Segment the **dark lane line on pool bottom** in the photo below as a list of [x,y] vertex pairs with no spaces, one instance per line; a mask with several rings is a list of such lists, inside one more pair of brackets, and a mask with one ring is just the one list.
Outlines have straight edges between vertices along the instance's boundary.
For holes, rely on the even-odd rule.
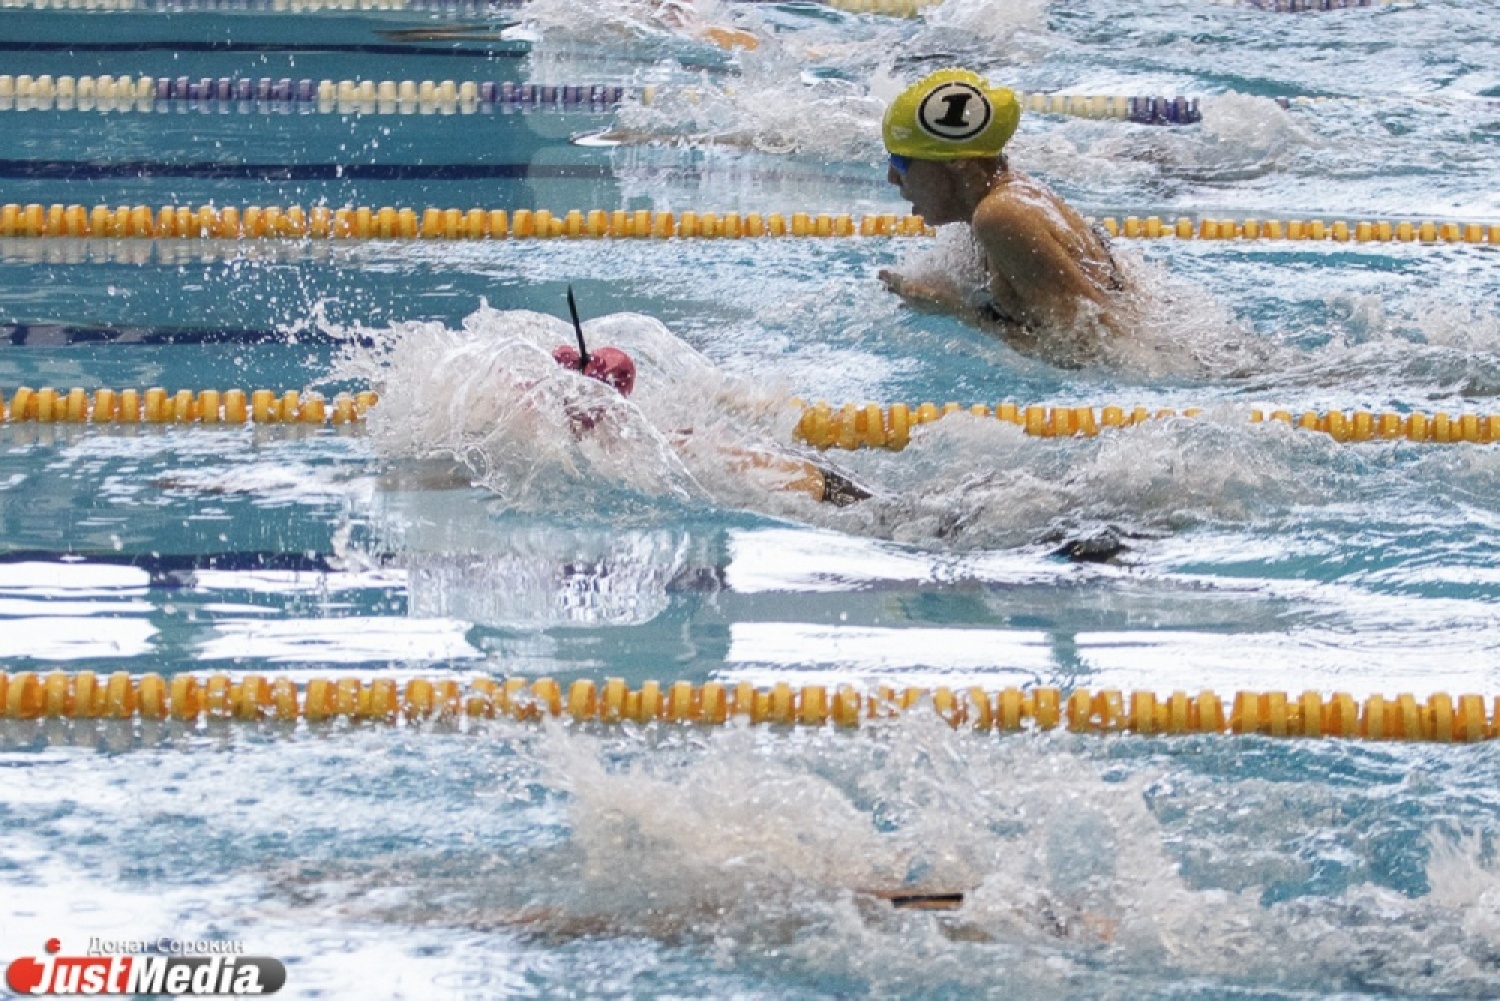
[[128,52],[167,51],[253,53],[315,53],[328,52],[385,55],[416,55],[489,59],[500,58],[522,58],[530,52],[530,43],[504,42],[477,48],[470,47],[385,43],[312,43],[161,40],[105,42],[53,41],[20,41],[2,40],[0,44],[0,52]]
[[[333,554],[255,551],[185,554],[139,553],[77,553],[53,550],[18,550],[0,553],[0,565],[29,564],[57,564],[71,567],[90,566],[130,567],[145,571],[149,577],[149,588],[175,589],[193,585],[192,574],[203,571],[234,572],[281,572],[331,574],[346,572],[343,561]],[[365,554],[361,557],[378,568],[397,567],[394,554]],[[393,583],[392,589],[405,586]]]
[[[18,347],[50,347],[103,344],[130,346],[155,346],[189,344],[249,344],[290,343],[290,334],[273,329],[204,327],[188,328],[58,324],[53,323],[0,324],[0,343]],[[375,339],[368,337],[321,337],[319,330],[298,330],[296,343],[334,343],[373,346]]]
[[[17,550],[0,553],[0,565],[47,564],[70,567],[127,567],[142,570],[149,576],[148,588],[173,590],[194,586],[194,575],[201,572],[238,573],[297,573],[333,575],[350,573],[346,558],[328,552],[235,551],[187,554],[98,552],[73,552],[57,550]],[[717,593],[726,589],[725,566],[712,565],[686,568],[661,585],[666,594]],[[395,552],[361,552],[361,571],[407,571],[410,557]],[[367,588],[404,591],[407,584],[394,579],[385,585],[371,584]],[[572,564],[564,564],[562,569],[567,576],[576,569]],[[13,594],[20,590],[12,586],[6,590]]]
[[5,159],[0,160],[0,178],[85,180],[158,177],[175,178],[299,181],[304,180],[416,180],[559,179],[609,180],[615,176],[611,166],[584,164],[472,163],[442,164],[271,164],[200,162],[173,163],[154,161],[91,162],[83,161]]

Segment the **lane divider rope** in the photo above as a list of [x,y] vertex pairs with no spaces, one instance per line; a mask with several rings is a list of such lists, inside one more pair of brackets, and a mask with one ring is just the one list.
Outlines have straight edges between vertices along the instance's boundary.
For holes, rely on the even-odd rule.
[[378,394],[370,390],[338,394],[329,402],[321,394],[286,391],[279,394],[267,389],[255,389],[248,394],[241,389],[168,392],[159,386],[144,391],[99,389],[91,393],[78,386],[63,394],[52,388],[18,387],[7,403],[0,397],[0,418],[13,423],[171,424],[325,424],[342,425],[361,422],[366,412],[378,402]]
[[381,722],[508,717],[524,721],[558,717],[582,724],[655,723],[715,726],[741,720],[760,726],[852,728],[917,709],[934,711],[954,727],[1004,731],[1066,729],[1077,733],[1198,734],[1259,734],[1278,737],[1333,737],[1379,741],[1476,742],[1500,738],[1500,696],[1489,712],[1481,695],[1434,693],[1423,703],[1408,693],[1389,698],[1376,694],[1359,703],[1348,693],[1237,692],[1228,702],[1208,690],[1194,696],[1180,690],[1163,697],[1149,691],[1018,689],[880,687],[866,693],[851,687],[733,684],[648,681],[633,689],[621,679],[575,681],[565,686],[553,679],[410,679],[400,686],[394,679],[316,678],[299,687],[289,679],[254,675],[141,675],[56,672],[0,674],[0,717],[13,720],[78,719],[297,721],[367,720]]
[[[609,110],[629,96],[649,107],[671,93],[696,102],[704,92],[692,87],[664,89],[654,84],[635,88],[603,84],[557,85],[503,81],[303,79],[259,77],[117,76],[0,74],[0,111],[69,110],[168,112],[194,107],[204,111],[234,110],[243,112],[318,111],[322,113],[405,114],[455,109],[467,113],[500,107],[515,110]],[[1032,112],[1098,119],[1117,119],[1143,124],[1195,124],[1202,119],[1197,97],[1049,94],[1017,91],[1017,98]]]
[[930,8],[940,5],[943,0],[822,0],[826,5],[848,13],[881,15],[894,17],[913,18],[917,17]]
[[1411,2],[1411,0],[1241,0],[1246,4],[1266,11],[1284,13],[1296,13],[1387,6]]
[[1078,95],[1016,91],[1017,100],[1031,112],[1094,119],[1116,119],[1141,124],[1164,125],[1192,125],[1202,121],[1199,98],[1151,96],[1099,95]]
[[[1029,112],[1092,119],[1114,119],[1152,125],[1192,125],[1203,121],[1201,107],[1204,97],[1044,93],[1016,91],[1017,98]],[[1402,94],[1370,96],[1329,96],[1279,95],[1268,98],[1285,110],[1296,108],[1320,109],[1329,106],[1352,105],[1392,105],[1490,111],[1500,106],[1500,98],[1477,96],[1441,94],[1419,95]]]
[[505,81],[323,80],[259,77],[116,76],[2,74],[0,78],[0,110],[175,111],[191,105],[205,111],[228,110],[271,112],[297,109],[304,111],[409,114],[438,109],[454,109],[468,113],[500,107],[511,110],[589,110],[601,112],[618,104],[629,94],[649,105],[659,98],[661,90],[653,85],[637,88],[603,84],[557,85]]
[[[498,105],[508,109],[573,109],[605,111],[629,96],[649,106],[671,93],[696,102],[704,92],[692,87],[664,89],[654,84],[636,88],[603,84],[557,85],[503,81],[303,79],[259,77],[117,76],[0,74],[0,110],[177,111],[188,105],[205,111],[232,110],[267,113],[297,109],[323,112],[405,114],[451,107],[470,113]],[[1101,119],[1118,119],[1144,124],[1194,124],[1202,120],[1198,98],[1030,93],[1017,91],[1017,98],[1032,112]]]
[[[960,412],[1007,422],[1038,438],[1094,437],[1105,430],[1176,418],[1192,419],[1203,412],[1200,407],[1183,409],[1109,406],[1051,407],[1002,403],[992,408],[979,403],[965,408],[953,401],[940,406],[931,402],[914,405],[845,404],[837,410],[822,402],[804,409],[795,430],[796,439],[818,448],[882,448],[898,452],[910,444],[912,429]],[[1325,412],[1308,410],[1297,414],[1285,409],[1266,411],[1256,408],[1249,412],[1248,423],[1272,423],[1323,433],[1343,443],[1398,439],[1438,443],[1490,443],[1500,441],[1500,414],[1408,413],[1330,410]]]
[[[330,402],[317,392],[230,389],[226,390],[98,389],[91,392],[77,386],[63,393],[51,387],[34,388],[18,387],[8,401],[0,393],[0,419],[13,423],[168,424],[352,424],[360,422],[379,399],[377,392],[338,393]],[[992,409],[980,403],[967,408],[953,403],[889,406],[847,404],[836,410],[823,403],[804,408],[795,430],[797,440],[821,449],[883,448],[898,451],[909,445],[912,429],[959,412],[1009,422],[1035,437],[1092,437],[1104,430],[1175,418],[1194,418],[1203,412],[1200,408],[1048,407],[1001,403]],[[1488,443],[1500,441],[1500,414],[1407,413],[1329,410],[1325,412],[1251,409],[1249,423],[1276,423],[1326,434],[1343,443],[1394,439],[1440,443]]]
[[0,205],[0,237],[228,238],[233,239],[511,239],[571,237],[614,238],[915,236],[932,233],[918,216],[791,213],[681,212],[574,210],[556,216],[548,210],[422,209],[388,207],[259,207],[233,208],[165,206],[154,212],[149,206],[18,205]]
[[485,13],[493,9],[519,7],[522,0],[0,0],[0,9],[119,11],[150,13],[215,12],[294,13],[378,11],[414,11],[473,15]]
[[[572,210],[557,215],[547,210],[461,208],[249,206],[245,207],[127,206],[10,203],[0,206],[0,237],[73,237],[213,239],[368,239],[397,240],[572,238],[689,238],[922,236],[936,233],[918,216],[890,214],[687,212]],[[1453,221],[1214,219],[1181,217],[1168,223],[1159,217],[1105,217],[1097,221],[1112,236],[1131,239],[1445,243],[1500,244],[1500,225]]]
[[[628,98],[650,107],[671,96],[696,104],[711,93],[696,87],[626,86],[615,84],[550,84],[504,81],[321,79],[123,75],[22,74],[0,74],[0,111],[171,112],[305,113],[370,115],[536,111],[606,114]],[[1018,101],[1032,113],[1157,125],[1192,125],[1202,122],[1201,97],[1015,91]],[[1285,110],[1363,103],[1489,109],[1500,107],[1500,98],[1441,95],[1397,95],[1370,97],[1285,95],[1269,98]],[[732,86],[721,91],[733,97]]]
[[[1409,0],[1214,0],[1218,5],[1229,6],[1247,5],[1269,12],[1297,13],[1383,6],[1409,2]],[[914,18],[941,4],[942,0],[823,0],[827,5],[849,13],[882,15],[895,17]]]
[[[0,0],[0,9],[123,11],[174,13],[207,11],[216,12],[297,13],[375,11],[418,11],[479,16],[492,10],[512,9],[521,6],[521,0]],[[1223,5],[1238,6],[1242,4],[1273,12],[1306,12],[1382,6],[1407,2],[1411,0],[1215,0]],[[868,13],[913,18],[942,0],[822,0],[827,6],[853,13]]]
[[1450,94],[1421,95],[1342,96],[1338,95],[1306,96],[1279,96],[1272,98],[1282,109],[1303,108],[1319,109],[1328,106],[1353,105],[1392,105],[1428,108],[1437,107],[1491,111],[1500,107],[1500,98]]
[[[127,75],[78,75],[0,74],[0,111],[65,110],[172,112],[191,107],[206,111],[272,112],[314,109],[322,113],[407,114],[453,108],[468,113],[497,106],[517,110],[580,110],[602,112],[630,97],[649,107],[671,94],[695,103],[708,93],[695,87],[628,86],[605,84],[549,84],[505,81],[401,80],[223,77]],[[1201,97],[1054,93],[1015,90],[1018,101],[1033,113],[1162,125],[1189,125],[1202,122]],[[1500,105],[1500,98],[1401,95],[1392,97],[1280,96],[1271,98],[1284,109],[1352,103],[1450,104],[1491,108]]]
[[1483,243],[1500,244],[1500,226],[1459,221],[1357,220],[1288,220],[1248,218],[1241,220],[1199,218],[1196,224],[1188,216],[1167,222],[1156,216],[1141,218],[1130,216],[1120,219],[1112,216],[1100,218],[1099,223],[1113,236],[1132,239],[1225,240],[1269,240],[1359,242]]
[[[604,84],[550,84],[504,81],[321,79],[123,75],[80,75],[0,74],[0,111],[178,112],[190,108],[205,112],[363,114],[471,113],[494,111],[576,111],[600,114],[615,108],[628,97],[650,107],[673,95],[697,104],[708,92],[695,87],[627,86]],[[1017,99],[1032,113],[1095,119],[1111,119],[1151,125],[1190,125],[1202,122],[1201,97],[1031,92],[1016,90]],[[1277,96],[1272,99],[1285,110],[1347,104],[1431,105],[1489,109],[1500,106],[1500,98],[1400,95],[1375,97],[1317,96]]]

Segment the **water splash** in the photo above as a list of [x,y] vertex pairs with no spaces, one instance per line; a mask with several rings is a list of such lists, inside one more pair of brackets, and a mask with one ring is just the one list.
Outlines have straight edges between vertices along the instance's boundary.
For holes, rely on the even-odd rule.
[[1290,169],[1308,150],[1317,149],[1323,145],[1316,135],[1269,98],[1231,92],[1202,99],[1202,130],[1162,130],[1160,165],[1166,175],[1197,180],[1224,181],[1255,177]]
[[[811,739],[795,747],[745,731],[716,733],[691,749],[629,756],[622,768],[606,745],[562,736],[539,745],[545,774],[571,794],[569,852],[578,855],[580,883],[558,905],[606,912],[610,921],[649,935],[662,920],[677,934],[713,942],[720,955],[741,960],[770,952],[824,975],[852,977],[885,994],[913,987],[985,990],[1001,956],[1032,972],[1014,985],[1019,995],[1047,997],[1101,977],[1211,978],[1223,984],[1309,989],[1342,984],[1480,998],[1500,987],[1493,905],[1500,888],[1500,873],[1481,861],[1473,838],[1432,850],[1433,893],[1414,897],[1370,882],[1356,882],[1332,894],[1263,905],[1255,885],[1229,890],[1183,876],[1176,825],[1152,808],[1182,769],[1165,757],[1121,770],[1088,748],[1057,739],[988,741],[957,735],[936,719],[907,718],[890,730],[850,740]],[[1210,784],[1188,778],[1205,816],[1245,797],[1291,821],[1327,831],[1327,811],[1304,814],[1295,782],[1258,794],[1259,782]],[[962,910],[950,919],[896,914],[872,895],[885,890],[956,891],[968,894]],[[1344,799],[1314,780],[1306,791],[1319,798]]]
[[560,529],[551,524],[519,524],[502,529],[472,513],[473,499],[464,498],[470,513],[450,520],[465,539],[431,538],[429,533],[400,527],[388,536],[401,549],[407,574],[409,612],[418,618],[455,618],[490,627],[533,630],[563,627],[635,626],[648,623],[669,607],[672,587],[717,587],[716,563],[701,540],[664,531],[626,530],[620,527]]
[[[1147,381],[1236,377],[1258,371],[1270,363],[1274,351],[1204,287],[1146,259],[1132,249],[1115,242],[1109,250],[1128,290],[1120,297],[1115,319],[1107,324],[1085,304],[1076,322],[1065,327],[1038,332],[1024,331],[1004,338],[1023,354],[1066,367],[1092,369],[1117,379]],[[989,277],[980,248],[966,223],[940,227],[934,243],[911,250],[898,268],[902,274],[919,280],[979,292]]]
[[[288,882],[306,903],[366,919],[507,929],[556,944],[594,936],[641,937],[708,953],[723,970],[773,966],[778,976],[845,984],[848,991],[878,996],[989,992],[1004,967],[1007,997],[1139,997],[1146,982],[1165,989],[1193,982],[1208,991],[1366,991],[1407,996],[1489,997],[1500,987],[1499,876],[1476,834],[1437,835],[1416,819],[1397,823],[1402,839],[1428,844],[1427,892],[1370,871],[1398,832],[1381,830],[1373,844],[1359,832],[1395,800],[1413,807],[1421,792],[1398,782],[1401,769],[1442,767],[1435,761],[1390,762],[1391,776],[1380,778],[1381,753],[1332,743],[1273,748],[1250,741],[1261,768],[1292,768],[1282,780],[1220,772],[1222,740],[1109,743],[1057,734],[990,738],[957,732],[921,713],[852,734],[774,734],[746,729],[586,731],[554,726],[516,741],[504,771],[562,795],[567,821],[547,842],[441,859],[325,864]],[[893,911],[884,893],[964,893],[960,910],[939,914]],[[1335,854],[1354,862],[1345,879],[1319,891],[1308,885],[1313,867]],[[1269,901],[1255,876],[1298,880],[1302,892]],[[1375,784],[1340,788],[1328,777],[1362,769]]]
[[1117,198],[1119,190],[1198,182],[1211,184],[1260,178],[1292,170],[1324,144],[1310,131],[1270,99],[1234,93],[1202,99],[1203,124],[1194,128],[1130,127],[1118,122],[1067,121],[1041,131],[1023,130],[1014,143],[1015,162],[1058,182]]
[[[1149,534],[1180,531],[1202,523],[1253,522],[1351,494],[1376,468],[1391,474],[1389,447],[1347,448],[1323,436],[1249,424],[1244,405],[1225,405],[1194,420],[1157,422],[1093,438],[1041,441],[1004,422],[958,415],[918,429],[903,454],[872,450],[820,456],[791,444],[799,410],[779,386],[758,387],[723,371],[650,317],[623,314],[587,321],[590,344],[621,346],[638,362],[637,390],[629,400],[552,362],[550,349],[573,339],[565,322],[542,314],[485,309],[470,316],[459,331],[420,322],[360,333],[333,374],[380,387],[383,403],[369,415],[375,448],[398,463],[443,461],[454,464],[453,486],[483,486],[506,508],[568,514],[605,510],[626,522],[640,505],[715,504],[913,544],[962,549],[1029,544],[1065,532],[1108,526]],[[873,489],[874,497],[844,509],[817,503],[812,492],[799,487],[810,466],[831,464]],[[1454,490],[1467,490],[1482,466],[1454,479]],[[1417,468],[1412,475],[1427,504],[1432,500]]]
[[614,138],[634,142],[669,142],[698,146],[720,145],[776,154],[801,154],[830,160],[873,161],[880,156],[880,122],[885,103],[867,93],[863,85],[832,77],[805,77],[799,56],[784,46],[768,44],[760,51],[742,56],[740,76],[721,82],[703,81],[699,86],[664,89],[649,106],[633,96],[620,107]]
[[1314,346],[1289,345],[1276,353],[1276,362],[1250,380],[1245,390],[1262,395],[1323,399],[1336,390],[1339,404],[1400,409],[1417,405],[1472,411],[1500,394],[1500,312],[1483,295],[1443,292],[1400,297],[1380,293],[1334,294],[1326,299],[1328,320],[1322,332],[1327,340]]
[[390,457],[409,460],[447,459],[461,464],[465,477],[520,510],[589,511],[621,501],[620,491],[671,503],[701,499],[778,514],[803,512],[817,503],[794,486],[810,475],[807,461],[785,446],[799,412],[776,387],[757,388],[722,371],[652,318],[626,313],[587,321],[584,326],[590,345],[621,347],[634,358],[638,372],[635,394],[627,400],[608,387],[555,364],[551,348],[573,341],[572,328],[557,318],[522,311],[502,313],[485,307],[467,318],[461,331],[418,322],[368,334],[374,346],[352,345],[335,368],[334,378],[362,380],[381,388],[383,403],[371,413],[369,425],[382,452]]
[[[1049,4],[1044,0],[944,0],[922,13],[926,29],[918,34],[912,45],[919,52],[927,46],[937,49],[942,42],[956,47],[956,52],[974,57],[983,71],[992,73],[992,79],[1004,79],[1006,71],[1018,58],[1029,59],[1035,57],[1049,35],[1047,21]],[[959,59],[954,61],[969,66],[971,59]]]
[[[543,74],[535,79],[554,83],[552,76],[581,68],[570,64],[596,56],[600,46],[626,49],[626,55],[636,60],[662,58],[684,53],[686,47],[711,48],[713,32],[730,29],[737,20],[754,21],[753,13],[739,12],[712,0],[591,0],[528,0],[522,11],[522,29],[534,43],[532,66]],[[555,82],[574,82],[558,75]]]

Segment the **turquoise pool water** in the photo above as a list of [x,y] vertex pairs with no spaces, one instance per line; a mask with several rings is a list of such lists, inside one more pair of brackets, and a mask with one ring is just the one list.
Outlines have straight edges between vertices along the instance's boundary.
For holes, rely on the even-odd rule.
[[[955,323],[898,308],[874,274],[963,259],[961,238],[935,240],[408,243],[349,244],[0,240],[0,385],[345,388],[377,375],[386,394],[367,431],[0,426],[0,654],[3,670],[221,671],[293,677],[470,674],[823,683],[1434,693],[1500,692],[1495,446],[1354,445],[1244,423],[1251,405],[1491,412],[1500,389],[1500,283],[1493,246],[1120,242],[1115,251],[1150,291],[1149,321],[1108,366],[1059,370]],[[1482,998],[1500,995],[1496,747],[964,733],[920,716],[851,734],[487,725],[475,729],[0,726],[0,940],[10,957],[36,954],[45,938],[230,937],[287,962],[289,997],[429,998],[546,997]],[[1023,90],[1202,96],[1204,123],[1179,129],[1028,114],[1013,156],[1088,213],[1495,221],[1500,80],[1492,11],[1456,0],[1291,15],[1231,4],[947,0],[915,21],[848,15],[813,5],[716,5],[703,16],[760,33],[761,49],[732,59],[631,7],[539,0],[494,16],[522,28],[458,54],[370,51],[372,30],[453,24],[423,15],[0,11],[0,73],[657,84],[661,99],[612,111],[400,115],[174,106],[152,111],[0,110],[0,201],[129,204],[341,204],[742,211],[899,211],[877,148],[881,101],[925,70],[960,60]],[[877,498],[839,511],[788,496],[734,470],[715,445],[789,441],[789,399],[1205,406],[1206,415],[1083,440],[1031,440],[993,422],[950,417],[899,453],[835,456]],[[622,444],[599,448],[564,435],[543,349],[561,341],[569,283],[597,340],[629,346],[643,363],[634,403],[609,409]],[[892,912],[866,891],[904,886],[966,891],[960,912]],[[1126,548],[1105,564],[1058,556],[1067,541],[1110,534]],[[676,451],[662,443],[686,426],[698,444]],[[221,27],[242,47],[205,52]],[[1273,97],[1331,98],[1283,111]]]

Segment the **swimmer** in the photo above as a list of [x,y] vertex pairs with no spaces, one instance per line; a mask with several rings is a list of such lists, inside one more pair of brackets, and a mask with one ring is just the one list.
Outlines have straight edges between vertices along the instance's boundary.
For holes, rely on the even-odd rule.
[[994,87],[974,72],[955,68],[936,71],[902,93],[887,109],[883,124],[884,141],[890,156],[888,178],[930,226],[968,222],[985,268],[985,282],[976,290],[954,276],[912,277],[887,269],[879,273],[882,281],[914,308],[950,314],[981,328],[994,331],[1019,351],[1065,365],[1085,364],[1098,351],[1087,346],[1090,320],[1102,336],[1117,336],[1125,329],[1120,316],[1126,281],[1110,253],[1106,238],[1043,184],[1011,168],[1002,149],[1019,126],[1020,106],[1011,90]]
[[[822,503],[844,506],[872,497],[871,492],[828,465],[766,449],[740,447],[726,450],[730,468],[741,473],[757,471],[777,478],[780,489],[803,493]],[[636,368],[630,356],[618,348],[604,347],[590,351],[586,345],[573,291],[570,285],[567,298],[578,346],[560,345],[553,350],[553,358],[561,366],[612,387],[623,397],[629,397],[635,386]],[[602,413],[569,409],[568,414],[574,435],[581,438],[601,423]],[[692,438],[692,429],[678,429],[669,435],[677,447],[684,447]]]
[[647,0],[646,5],[657,20],[666,25],[730,51],[741,49],[752,51],[759,47],[760,40],[753,32],[704,22],[692,0]]

